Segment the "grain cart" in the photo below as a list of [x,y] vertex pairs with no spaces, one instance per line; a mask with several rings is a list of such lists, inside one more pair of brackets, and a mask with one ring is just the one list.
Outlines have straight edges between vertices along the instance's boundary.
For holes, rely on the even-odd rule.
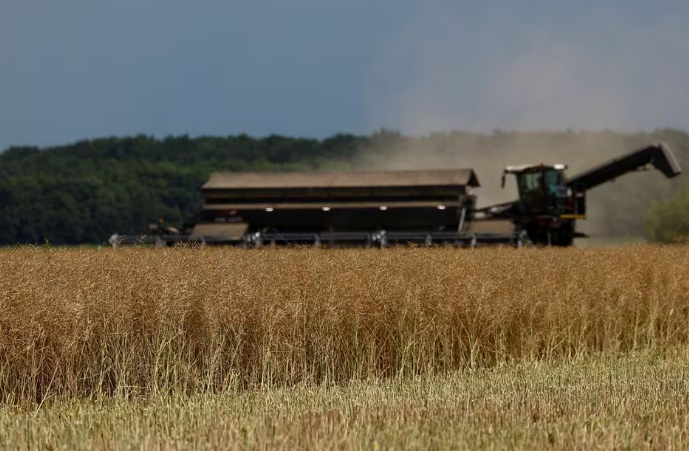
[[[665,144],[653,144],[600,165],[574,177],[567,177],[565,164],[535,164],[506,167],[503,172],[503,186],[508,175],[516,178],[519,196],[518,200],[478,209],[474,190],[481,186],[473,169],[456,169],[368,172],[288,172],[214,173],[202,189],[204,209],[183,225],[179,233],[166,233],[172,229],[153,231],[146,237],[159,243],[193,242],[222,243],[250,247],[291,244],[330,246],[379,246],[413,243],[424,245],[445,244],[471,247],[484,244],[539,245],[570,246],[576,236],[584,236],[576,231],[576,221],[586,218],[586,191],[627,173],[653,166],[669,178],[677,176],[681,170],[670,149]],[[119,242],[141,241],[139,237],[118,237]]]

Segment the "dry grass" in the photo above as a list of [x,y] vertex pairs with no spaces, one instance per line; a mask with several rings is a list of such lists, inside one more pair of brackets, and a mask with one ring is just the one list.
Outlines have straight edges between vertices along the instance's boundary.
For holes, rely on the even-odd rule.
[[265,387],[315,386],[394,377],[428,376],[519,361],[555,361],[592,356],[615,356],[632,352],[662,353],[687,345],[689,310],[689,248],[681,246],[576,250],[485,250],[463,251],[447,249],[245,251],[221,249],[161,249],[77,250],[19,248],[3,252],[0,262],[0,400],[8,405],[41,404],[45,401],[110,397],[125,399],[225,393]]
[[598,449],[687,449],[689,445],[689,355],[686,351],[659,359],[649,355],[589,359],[558,364],[531,362],[498,366],[492,369],[464,370],[446,375],[350,383],[344,386],[273,389],[211,395],[160,397],[144,400],[108,399],[49,403],[37,412],[0,406],[0,449],[210,449],[419,449],[502,449],[506,450],[569,449],[589,450]]

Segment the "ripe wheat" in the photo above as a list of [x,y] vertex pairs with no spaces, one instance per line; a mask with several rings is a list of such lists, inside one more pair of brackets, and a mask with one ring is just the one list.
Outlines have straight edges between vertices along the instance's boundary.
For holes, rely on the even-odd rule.
[[213,393],[263,386],[280,387],[444,373],[468,367],[490,366],[516,360],[551,360],[652,351],[660,353],[686,344],[689,339],[689,276],[689,247],[643,247],[607,249],[492,249],[467,251],[450,249],[326,250],[309,249],[250,251],[226,249],[163,249],[127,248],[108,250],[19,248],[3,251],[0,263],[0,399],[6,403],[40,403],[49,397],[68,399],[105,396],[147,396]]

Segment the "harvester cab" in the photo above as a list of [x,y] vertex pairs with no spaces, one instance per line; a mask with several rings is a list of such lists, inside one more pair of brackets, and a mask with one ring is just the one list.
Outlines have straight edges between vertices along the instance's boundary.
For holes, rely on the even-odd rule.
[[570,202],[566,185],[564,171],[568,166],[561,164],[549,165],[541,164],[537,165],[507,166],[503,172],[502,185],[504,189],[506,176],[510,174],[515,174],[519,196],[518,209],[522,215],[558,215],[567,213]]
[[511,213],[518,228],[526,231],[530,239],[536,242],[545,244],[570,245],[574,235],[573,224],[569,221],[574,218],[581,219],[585,218],[584,214],[577,206],[584,207],[584,201],[575,202],[575,195],[567,185],[564,171],[568,168],[565,164],[559,164],[547,165],[543,163],[536,165],[505,166],[502,177],[502,185],[504,189],[508,173],[515,175],[519,198],[512,206]]

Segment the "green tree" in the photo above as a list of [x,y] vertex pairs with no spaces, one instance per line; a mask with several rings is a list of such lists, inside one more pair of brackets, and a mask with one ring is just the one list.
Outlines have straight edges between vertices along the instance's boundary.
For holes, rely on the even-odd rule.
[[685,239],[689,238],[689,183],[685,183],[673,195],[659,202],[655,202],[645,217],[645,222],[647,229],[649,238],[653,241],[663,243],[669,243],[677,241],[679,239]]

